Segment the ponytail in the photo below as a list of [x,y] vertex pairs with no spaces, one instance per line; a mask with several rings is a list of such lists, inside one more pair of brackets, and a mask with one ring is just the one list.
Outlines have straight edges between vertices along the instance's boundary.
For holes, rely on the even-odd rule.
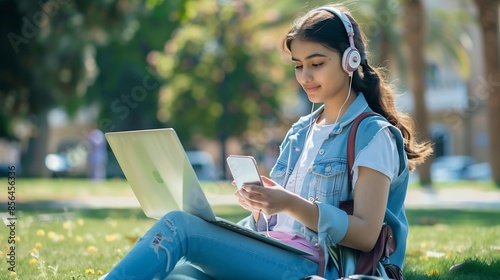
[[394,95],[392,89],[381,78],[379,71],[371,67],[366,59],[363,59],[361,65],[363,76],[360,77],[359,70],[354,72],[353,77],[353,89],[357,92],[361,92],[364,96],[370,108],[374,111],[385,117],[389,122],[400,130],[404,139],[404,147],[409,160],[409,169],[412,171],[432,153],[432,148],[428,142],[418,143],[413,136],[415,131],[413,119],[408,115],[396,109]]

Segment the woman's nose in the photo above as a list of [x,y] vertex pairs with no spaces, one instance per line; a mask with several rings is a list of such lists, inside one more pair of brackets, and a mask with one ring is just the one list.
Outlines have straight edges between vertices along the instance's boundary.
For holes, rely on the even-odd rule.
[[313,80],[313,76],[311,72],[311,71],[307,70],[309,69],[303,68],[301,72],[300,70],[300,73],[297,73],[297,80],[301,83],[307,83],[312,81]]

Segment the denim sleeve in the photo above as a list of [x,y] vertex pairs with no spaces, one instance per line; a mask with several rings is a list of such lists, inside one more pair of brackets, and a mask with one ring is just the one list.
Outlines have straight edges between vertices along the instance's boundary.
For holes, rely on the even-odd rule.
[[345,236],[347,232],[348,224],[348,216],[346,212],[334,206],[324,203],[316,202],[319,211],[318,228],[318,234],[321,239],[326,237],[326,234],[333,243],[337,243],[341,241]]

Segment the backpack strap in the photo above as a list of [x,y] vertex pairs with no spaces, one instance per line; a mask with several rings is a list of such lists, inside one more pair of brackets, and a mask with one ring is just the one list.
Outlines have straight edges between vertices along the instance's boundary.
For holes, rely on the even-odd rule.
[[358,127],[362,120],[370,116],[380,116],[380,114],[370,111],[372,112],[364,112],[356,117],[350,129],[348,137],[347,152],[348,175],[348,179],[349,193],[350,194],[352,190],[352,184],[353,174],[352,170],[354,162],[355,156],[355,147],[356,135]]
[[[370,252],[360,252],[358,258],[354,274],[369,275],[377,276],[377,265],[382,258],[387,258],[396,250],[396,241],[390,225],[384,224],[374,247]],[[349,132],[348,139],[347,152],[349,197],[352,191],[352,182],[353,176],[352,172],[355,156],[355,144],[357,129],[362,120],[370,116],[379,116],[381,115],[374,112],[365,112],[361,114],[354,120]],[[354,206],[352,199],[345,203],[340,202],[340,208],[344,207],[346,212],[352,215]],[[395,278],[399,280],[403,278]]]

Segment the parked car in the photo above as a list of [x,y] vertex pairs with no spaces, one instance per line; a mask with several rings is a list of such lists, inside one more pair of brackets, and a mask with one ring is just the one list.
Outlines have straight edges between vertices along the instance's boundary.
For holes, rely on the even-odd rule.
[[15,162],[0,162],[0,178],[7,177],[17,177],[21,175],[21,166],[19,163]]
[[45,157],[45,166],[52,172],[51,177],[87,177],[87,166],[88,148],[85,141],[79,140],[68,140],[59,144],[55,153],[49,154]]
[[212,156],[208,152],[202,151],[187,151],[186,153],[189,160],[197,176],[200,181],[207,180],[218,180],[219,178]]
[[452,156],[445,156],[437,157],[432,163],[430,168],[432,180],[436,182],[449,181],[466,180],[467,169],[476,163],[473,157],[462,155],[454,155]]
[[492,173],[490,164],[487,162],[483,162],[481,163],[477,163],[472,165],[468,167],[464,175],[465,179],[468,180],[492,180]]

